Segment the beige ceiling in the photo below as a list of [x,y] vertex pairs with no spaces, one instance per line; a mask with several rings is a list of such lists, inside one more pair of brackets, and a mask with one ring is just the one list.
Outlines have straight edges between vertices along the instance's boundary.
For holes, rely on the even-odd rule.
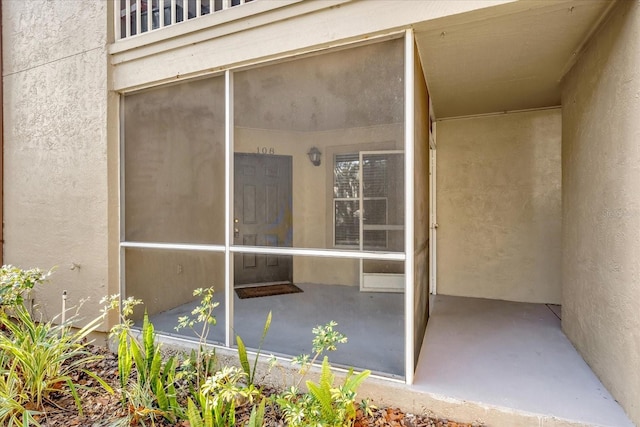
[[453,117],[560,105],[560,80],[569,69],[580,49],[611,6],[613,0],[522,0],[514,3],[426,22],[415,26],[416,39],[437,118]]

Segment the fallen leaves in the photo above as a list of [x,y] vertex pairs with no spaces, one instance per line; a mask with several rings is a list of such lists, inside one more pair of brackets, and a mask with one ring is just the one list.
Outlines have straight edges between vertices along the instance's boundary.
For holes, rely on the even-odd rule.
[[[97,387],[79,390],[83,409],[83,416],[79,415],[73,399],[60,393],[51,393],[39,421],[42,427],[66,426],[75,427],[106,427],[112,425],[117,421],[127,417],[127,411],[122,407],[119,393],[111,394],[106,393]],[[477,427],[477,424],[467,424],[406,413],[397,408],[373,408],[367,416],[362,409],[358,409],[354,427]],[[116,391],[119,385],[117,357],[105,348],[92,346],[91,351],[104,357],[100,360],[95,361],[85,368],[102,378]],[[278,408],[268,405],[265,412],[265,425],[269,427],[286,427]],[[243,405],[237,409],[236,416],[237,426],[244,426],[250,417],[251,405]],[[173,424],[163,419],[155,421],[155,427],[191,427],[188,421],[179,421]],[[95,386],[95,381],[88,375],[82,374],[76,379],[77,383],[88,387]],[[276,393],[276,389],[266,389],[262,391],[267,395]],[[126,408],[137,413],[141,408]]]

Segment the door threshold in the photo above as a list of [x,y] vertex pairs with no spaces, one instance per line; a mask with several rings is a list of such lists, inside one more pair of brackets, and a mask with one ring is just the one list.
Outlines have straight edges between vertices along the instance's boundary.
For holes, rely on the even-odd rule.
[[290,281],[276,281],[272,282],[267,282],[251,283],[235,285],[234,286],[235,289],[242,288],[259,287],[263,286],[280,285],[287,284],[291,284],[294,282]]

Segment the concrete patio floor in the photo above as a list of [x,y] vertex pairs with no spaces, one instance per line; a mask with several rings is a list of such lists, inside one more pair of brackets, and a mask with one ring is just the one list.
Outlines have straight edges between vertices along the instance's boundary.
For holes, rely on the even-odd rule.
[[[591,426],[634,427],[632,423],[561,331],[559,307],[492,300],[438,295],[431,296],[433,305],[412,386],[373,377],[363,385],[361,394],[371,396],[377,403],[396,406],[415,412],[426,412],[467,422],[475,421],[497,426]],[[360,293],[357,287],[300,284],[303,293],[240,300],[235,296],[235,329],[249,347],[256,348],[268,310],[273,310],[273,322],[264,346],[267,353],[291,355],[310,352],[313,327],[335,319],[339,324],[338,329],[348,336],[350,341],[330,356],[332,363],[371,369],[397,379],[403,376],[403,338],[404,294]],[[168,335],[188,336],[187,331],[177,335],[173,328],[178,316],[189,313],[195,304],[186,304],[152,317],[157,330]],[[219,322],[210,338],[221,343],[224,337],[224,305],[217,309]]]
[[633,427],[632,423],[562,332],[556,308],[543,305],[438,295],[433,297],[433,308],[418,362],[413,389],[420,392],[466,402],[474,402],[484,406],[531,414],[542,414],[546,416],[575,422],[579,425]]
[[[289,356],[312,353],[312,329],[318,325],[323,325],[332,320],[338,323],[336,329],[347,336],[348,342],[338,346],[338,350],[329,354],[330,360],[335,365],[365,369],[396,378],[404,378],[404,293],[378,293],[360,292],[357,286],[322,285],[303,283],[297,285],[304,291],[300,293],[244,299],[234,295],[234,329],[248,348],[257,349],[267,314],[272,310],[272,323],[263,346],[263,352]],[[194,336],[189,330],[175,331],[178,317],[190,314],[196,303],[192,302],[150,317],[157,331],[174,336]],[[225,307],[223,294],[218,294],[215,298],[221,304],[216,309],[218,324],[214,326],[209,337],[211,342],[224,343],[224,319]]]

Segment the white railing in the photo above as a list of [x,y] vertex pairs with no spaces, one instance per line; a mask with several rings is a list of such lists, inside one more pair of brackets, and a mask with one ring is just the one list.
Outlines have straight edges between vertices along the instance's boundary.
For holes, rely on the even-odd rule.
[[250,2],[255,0],[115,0],[115,17],[114,22],[116,39],[118,40],[156,30],[164,27],[221,11]]

